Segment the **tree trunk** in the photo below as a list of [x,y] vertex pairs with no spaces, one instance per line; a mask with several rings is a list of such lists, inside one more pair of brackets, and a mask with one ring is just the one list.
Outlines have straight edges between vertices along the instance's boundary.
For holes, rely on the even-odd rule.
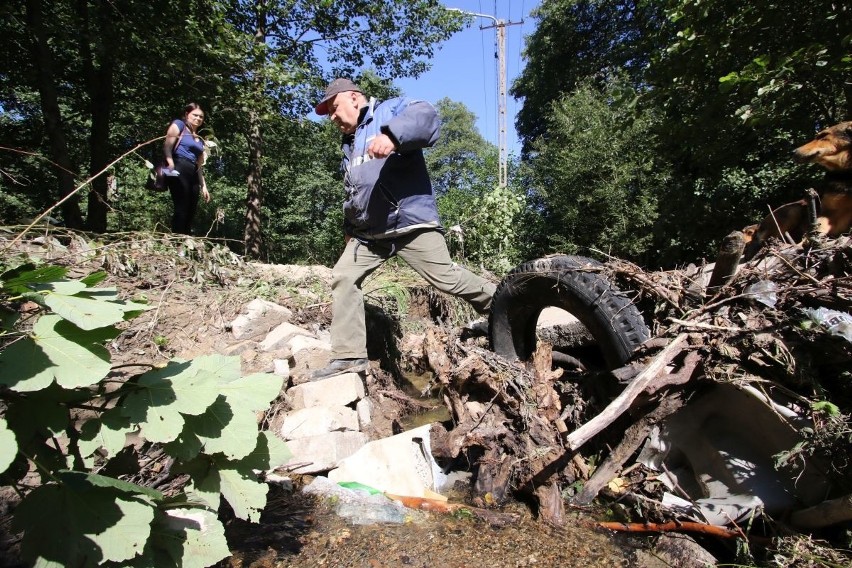
[[[28,26],[32,32],[33,40],[31,44],[32,56],[37,72],[37,83],[46,133],[48,137],[52,161],[58,166],[59,194],[63,199],[73,192],[75,186],[70,157],[65,136],[62,128],[63,122],[59,105],[53,70],[53,59],[48,43],[48,35],[43,25],[41,0],[27,0],[26,10]],[[79,197],[74,195],[62,204],[61,209],[65,226],[72,228],[82,228],[83,221],[79,205]]]
[[251,258],[260,258],[263,245],[261,227],[262,186],[262,143],[259,112],[252,109],[249,113],[249,133],[248,137],[249,155],[249,164],[247,182],[247,202],[245,236],[245,255]]
[[[112,88],[113,80],[114,58],[105,52],[105,46],[114,44],[110,39],[114,25],[110,16],[113,12],[109,7],[96,14],[97,21],[101,25],[96,25],[93,33],[87,0],[78,0],[78,16],[81,22],[80,52],[83,63],[90,104],[91,127],[89,144],[90,148],[90,177],[102,171],[109,162],[109,145],[110,115],[113,104]],[[107,174],[103,174],[92,180],[92,189],[89,193],[87,213],[87,227],[94,232],[105,232],[107,228],[107,213],[108,209],[107,194]]]
[[264,83],[262,69],[264,62],[266,31],[266,13],[259,5],[256,17],[257,24],[255,32],[255,70],[250,98],[248,142],[249,156],[247,183],[247,199],[246,224],[244,237],[245,245],[245,256],[252,258],[260,258],[263,246],[261,209],[263,200],[262,183],[262,154],[261,111],[263,103],[263,89]]

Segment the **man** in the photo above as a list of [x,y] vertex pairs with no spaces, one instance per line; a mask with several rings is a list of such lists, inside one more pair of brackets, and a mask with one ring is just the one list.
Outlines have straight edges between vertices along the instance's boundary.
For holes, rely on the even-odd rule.
[[489,312],[495,285],[452,262],[447,248],[422,150],[434,144],[438,138],[440,121],[433,106],[427,102],[408,98],[396,98],[380,103],[366,97],[358,86],[349,79],[337,78],[327,86],[324,97],[315,107],[317,115],[327,115],[342,131],[343,168],[346,197],[344,204],[344,226],[347,244],[333,271],[332,289],[333,309],[331,329],[332,359],[329,366],[311,373],[310,380],[319,380],[345,372],[361,372],[367,369],[365,310],[361,285],[366,277],[392,256],[398,255],[438,290],[466,299],[480,314]]

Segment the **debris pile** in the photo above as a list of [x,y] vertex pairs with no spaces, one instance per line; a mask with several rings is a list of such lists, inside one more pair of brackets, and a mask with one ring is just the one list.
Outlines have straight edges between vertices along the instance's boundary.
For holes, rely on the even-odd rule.
[[475,465],[474,497],[485,505],[502,502],[509,494],[526,496],[536,503],[541,520],[556,524],[565,523],[565,496],[573,506],[588,506],[598,495],[610,499],[619,522],[606,527],[645,532],[672,530],[748,538],[776,537],[834,527],[852,520],[852,290],[852,247],[847,237],[805,248],[787,245],[767,248],[733,275],[711,280],[711,266],[652,273],[620,260],[582,269],[599,271],[633,297],[652,329],[652,336],[625,366],[611,371],[552,367],[553,347],[541,339],[531,361],[510,363],[494,355],[480,342],[428,332],[423,350],[453,417],[453,428],[433,427],[433,454],[448,467],[460,461]]

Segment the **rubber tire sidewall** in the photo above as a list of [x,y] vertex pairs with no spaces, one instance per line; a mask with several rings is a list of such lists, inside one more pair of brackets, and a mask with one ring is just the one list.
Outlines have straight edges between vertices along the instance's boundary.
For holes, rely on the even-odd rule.
[[599,262],[582,256],[558,255],[530,261],[512,270],[499,285],[494,295],[489,322],[491,349],[508,360],[528,360],[535,350],[537,319],[545,307],[556,307],[571,313],[587,328],[598,344],[609,369],[619,368],[627,361],[634,350],[650,336],[649,331],[640,312],[630,300],[599,273],[587,271],[591,267],[602,266]]

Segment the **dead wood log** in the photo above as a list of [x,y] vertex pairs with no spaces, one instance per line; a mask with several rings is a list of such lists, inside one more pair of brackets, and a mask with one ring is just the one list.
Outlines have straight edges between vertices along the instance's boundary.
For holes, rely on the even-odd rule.
[[543,521],[554,526],[562,526],[565,521],[565,512],[564,501],[562,498],[560,485],[555,480],[547,485],[537,487],[535,492],[539,505],[539,518]]
[[653,426],[672,414],[683,406],[683,401],[678,397],[672,396],[665,398],[651,411],[627,429],[622,440],[597,469],[592,476],[584,485],[582,490],[572,500],[573,504],[582,506],[588,505],[595,499],[602,488],[618,475],[625,463],[639,448],[648,436]]
[[810,530],[830,526],[842,522],[852,520],[852,494],[840,498],[829,500],[809,508],[794,512],[791,516],[791,524],[798,528]]
[[745,245],[744,236],[742,232],[738,231],[733,231],[725,237],[720,248],[714,268],[705,293],[710,296],[714,295],[725,285],[729,283],[735,274]]
[[546,343],[540,343],[533,355],[532,362],[534,373],[532,389],[536,402],[537,414],[551,423],[559,417],[561,410],[561,404],[559,396],[554,387],[554,381],[562,375],[562,369],[552,370],[552,346]]
[[424,351],[430,366],[434,372],[437,379],[440,384],[445,386],[449,384],[452,367],[452,362],[446,350],[446,341],[437,337],[434,329],[428,329],[424,341]]
[[666,366],[680,353],[687,338],[687,334],[680,334],[659,354],[655,357],[643,372],[632,382],[627,386],[623,392],[598,415],[566,437],[565,442],[568,448],[572,451],[576,450],[612,423],[627,410],[638,396],[657,381],[665,379],[665,375],[660,376]]

